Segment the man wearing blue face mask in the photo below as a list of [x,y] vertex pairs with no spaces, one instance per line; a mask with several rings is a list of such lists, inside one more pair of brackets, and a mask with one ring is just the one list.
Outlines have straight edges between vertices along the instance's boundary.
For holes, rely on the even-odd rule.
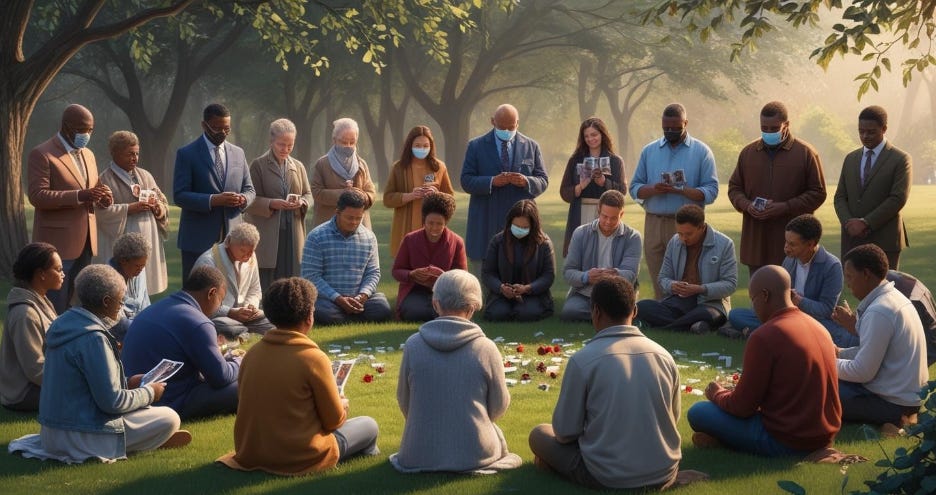
[[65,280],[61,290],[48,292],[48,296],[59,315],[67,309],[74,290],[74,279],[97,252],[97,239],[95,206],[108,207],[113,201],[113,195],[108,186],[100,184],[94,154],[86,147],[93,131],[94,119],[89,109],[77,104],[71,104],[64,110],[60,130],[55,136],[31,150],[28,159],[28,199],[35,209],[32,241],[52,244],[61,256]]
[[780,265],[784,258],[785,226],[791,219],[805,213],[812,213],[822,205],[827,195],[821,162],[816,150],[808,143],[791,135],[786,106],[782,103],[775,101],[766,104],[761,111],[760,118],[762,137],[744,147],[740,153],[737,165],[729,181],[728,197],[732,204],[743,216],[740,246],[740,261],[747,266],[751,275],[764,264]]
[[469,205],[466,240],[467,254],[474,264],[474,272],[478,272],[478,264],[484,259],[490,239],[501,230],[508,211],[517,201],[535,198],[544,192],[549,182],[538,144],[528,137],[517,132],[519,117],[517,109],[510,104],[501,104],[491,119],[493,130],[469,142],[461,174],[461,188],[471,195]]

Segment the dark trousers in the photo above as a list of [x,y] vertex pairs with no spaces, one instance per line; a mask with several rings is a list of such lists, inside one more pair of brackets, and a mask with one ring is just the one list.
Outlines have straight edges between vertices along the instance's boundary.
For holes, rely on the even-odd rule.
[[666,328],[681,331],[687,331],[692,324],[701,321],[707,322],[714,328],[722,325],[725,321],[725,317],[715,308],[697,303],[696,297],[682,297],[671,295],[660,301],[650,299],[639,301],[637,305],[637,317],[651,327],[658,328]]
[[13,404],[4,404],[3,407],[12,411],[25,412],[33,412],[38,411],[39,408],[41,388],[33,383],[29,383],[26,395],[24,397],[20,402]]
[[78,258],[70,260],[62,260],[63,270],[65,278],[61,289],[56,291],[51,290],[47,292],[47,296],[52,303],[57,313],[61,314],[68,309],[74,296],[74,285],[75,279],[80,272],[91,263],[92,255],[91,251],[90,238],[86,240],[85,246]]
[[491,295],[485,307],[483,317],[489,321],[519,321],[524,322],[537,321],[552,315],[553,311],[552,308],[547,306],[540,297],[529,295],[523,297],[521,301],[513,300],[509,300],[502,296]]
[[178,412],[182,420],[187,420],[221,414],[236,414],[238,402],[238,382],[235,381],[219,389],[212,388],[208,383],[202,383],[193,388],[189,393],[186,401]]
[[899,427],[903,426],[903,416],[915,414],[919,411],[919,406],[915,407],[903,406],[889,402],[865,388],[862,384],[839,380],[839,393],[842,406],[842,421],[880,425],[888,422]]
[[183,284],[188,277],[196,261],[204,252],[196,252],[181,250],[182,272],[182,280]]
[[406,297],[398,305],[398,311],[400,319],[404,321],[422,322],[434,319],[438,316],[432,306],[431,300],[432,294],[430,290],[424,290],[414,289],[408,293]]

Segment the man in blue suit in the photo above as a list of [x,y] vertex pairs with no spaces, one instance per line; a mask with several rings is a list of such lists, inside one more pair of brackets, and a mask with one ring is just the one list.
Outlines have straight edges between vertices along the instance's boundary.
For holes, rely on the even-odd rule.
[[181,251],[183,281],[187,278],[197,258],[215,244],[223,240],[232,227],[240,223],[242,212],[255,199],[255,190],[252,184],[244,151],[239,147],[225,141],[231,131],[229,110],[221,104],[211,104],[204,108],[202,126],[205,134],[177,151],[174,172],[173,187],[175,204],[181,208],[177,245]]
[[519,117],[517,109],[510,104],[501,104],[490,121],[494,128],[489,132],[469,142],[461,174],[461,188],[471,195],[468,214],[466,244],[468,257],[476,264],[484,259],[490,239],[498,232],[503,230],[507,211],[519,200],[535,198],[544,192],[549,182],[538,144],[528,137],[517,132]]

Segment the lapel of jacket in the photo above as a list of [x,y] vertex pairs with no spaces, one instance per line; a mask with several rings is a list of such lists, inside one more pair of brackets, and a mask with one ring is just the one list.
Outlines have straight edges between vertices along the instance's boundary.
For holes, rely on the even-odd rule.
[[[291,165],[291,161],[288,157],[285,164],[281,169],[272,152],[268,151],[266,155],[265,168],[277,179],[276,186],[279,187],[283,183],[284,175],[288,178]],[[290,189],[287,181],[287,195]]]
[[[57,134],[56,136],[52,138],[52,144],[57,152],[56,158],[72,176],[76,183],[80,185],[84,188],[88,188],[86,181],[83,180],[75,162],[75,157],[69,154],[62,144]],[[77,151],[82,154],[82,149]],[[82,159],[84,159],[84,155],[82,155]]]
[[527,145],[526,139],[521,134],[517,133],[514,142],[513,156],[511,162],[511,171],[520,172],[520,168],[518,164],[522,162],[522,153],[525,153]]
[[863,190],[868,187],[875,176],[885,166],[892,155],[892,147],[889,142],[886,143],[874,164],[869,175],[864,182]]
[[218,175],[217,171],[214,165],[215,154],[215,150],[209,147],[205,140],[204,136],[199,136],[196,147],[198,156],[198,162],[206,167],[216,186],[218,191],[225,191],[224,178]]
[[[502,170],[501,161],[499,151],[500,141],[496,138],[493,129],[483,137],[483,148],[482,152],[487,158],[481,162],[494,164],[498,172]],[[497,147],[494,146],[496,143]]]

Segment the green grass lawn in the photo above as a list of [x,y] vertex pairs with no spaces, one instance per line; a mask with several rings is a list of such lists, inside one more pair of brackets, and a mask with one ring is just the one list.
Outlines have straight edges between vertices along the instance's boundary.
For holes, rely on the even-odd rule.
[[[533,467],[526,436],[535,425],[550,421],[562,376],[553,379],[532,369],[539,359],[535,347],[561,338],[573,350],[595,332],[588,324],[563,324],[555,317],[534,324],[481,324],[489,338],[503,337],[501,347],[505,355],[517,354],[510,342],[523,343],[533,381],[511,387],[512,405],[500,423],[511,449],[525,459],[521,468],[493,476],[429,475],[400,475],[390,465],[386,457],[398,449],[404,421],[395,401],[397,373],[402,354],[398,346],[418,328],[416,324],[394,323],[315,328],[311,335],[322,347],[341,346],[348,355],[373,354],[375,361],[385,363],[385,373],[379,374],[365,362],[354,367],[346,392],[351,402],[351,415],[372,415],[380,425],[380,457],[357,459],[324,474],[288,479],[257,473],[234,472],[212,462],[233,447],[233,416],[183,424],[194,434],[194,442],[185,449],[144,453],[112,465],[92,464],[68,466],[0,454],[0,492],[7,494],[30,493],[263,493],[272,491],[292,493],[592,493],[540,472]],[[702,398],[687,392],[683,397],[679,426],[683,441],[683,468],[703,470],[713,479],[678,490],[685,494],[780,493],[777,480],[794,480],[813,494],[838,493],[844,480],[849,491],[863,488],[861,480],[874,478],[880,470],[873,461],[911,441],[906,439],[870,440],[858,425],[845,426],[836,442],[838,449],[867,456],[872,461],[848,468],[846,480],[838,466],[800,464],[794,459],[769,460],[722,450],[698,450],[690,444],[691,431],[684,415],[689,406]],[[744,343],[714,336],[695,336],[648,329],[647,335],[671,351],[682,350],[687,355],[677,357],[682,383],[702,388],[714,377],[740,367]],[[936,288],[936,269],[928,255],[936,244],[936,216],[927,213],[930,203],[936,204],[936,186],[915,186],[906,213],[912,246],[903,256],[901,267]],[[560,253],[567,210],[555,184],[539,202],[544,225]],[[397,285],[389,274],[391,263],[386,244],[389,234],[390,212],[379,206],[372,212],[377,235],[381,242],[381,263],[385,273],[380,288],[394,303]],[[718,201],[707,209],[709,223],[738,241],[741,217],[727,202],[724,185]],[[34,416],[16,414],[0,409],[0,440],[4,449],[11,439],[40,430]],[[840,251],[830,189],[828,200],[817,213],[827,228],[824,245],[834,254]],[[179,257],[173,236],[166,244],[170,265],[170,288],[179,288]],[[742,266],[739,276],[739,290],[731,300],[735,306],[749,306],[746,290],[748,271]],[[467,196],[458,196],[459,210],[449,227],[464,233]],[[642,231],[643,217],[641,208],[629,203],[624,220]],[[559,310],[568,287],[559,275],[553,288]],[[731,369],[716,368],[725,362],[702,353],[716,353],[733,358]],[[645,266],[641,273],[641,286],[650,288]],[[365,372],[376,376],[371,384],[361,381]],[[551,385],[545,392],[536,386],[543,382]],[[0,285],[0,294],[6,295],[8,284]],[[640,446],[634,446],[634,456],[640,456]],[[6,312],[5,302],[0,305],[0,316]],[[179,215],[174,210],[172,229]]]

